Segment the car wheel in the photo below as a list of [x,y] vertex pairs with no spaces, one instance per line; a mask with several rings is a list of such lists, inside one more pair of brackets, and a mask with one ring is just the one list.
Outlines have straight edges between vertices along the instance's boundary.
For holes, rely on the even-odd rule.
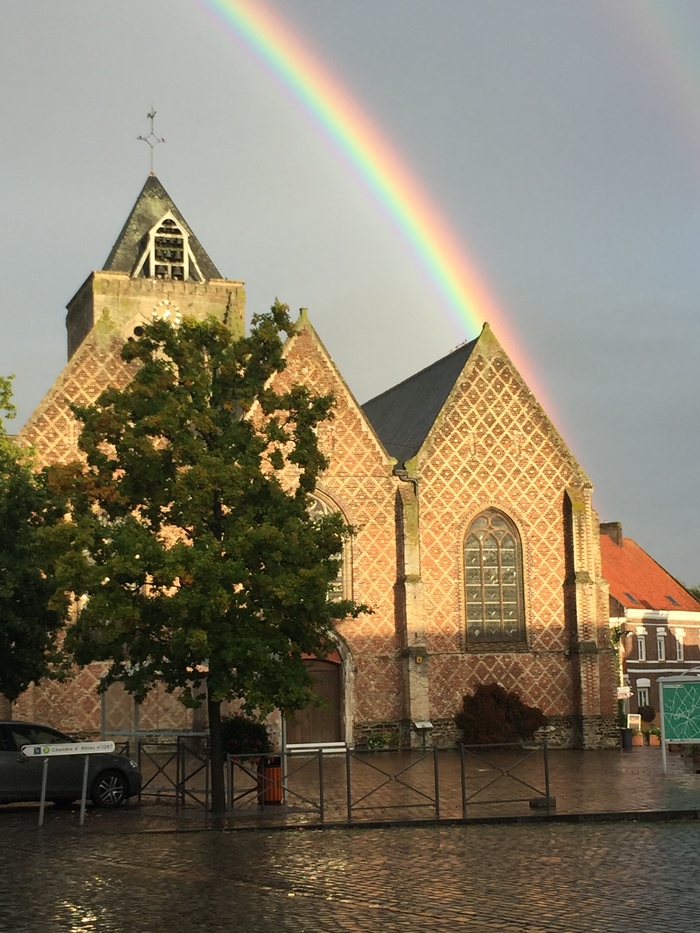
[[98,775],[92,785],[91,798],[96,807],[113,808],[120,806],[128,797],[128,785],[125,776],[118,771],[108,770]]

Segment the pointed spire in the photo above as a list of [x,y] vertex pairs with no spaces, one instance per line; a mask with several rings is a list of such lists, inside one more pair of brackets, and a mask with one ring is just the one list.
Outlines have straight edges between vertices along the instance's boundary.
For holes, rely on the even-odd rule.
[[149,276],[152,270],[143,262],[144,251],[148,248],[149,235],[153,236],[154,228],[169,215],[171,220],[184,231],[186,243],[183,248],[188,248],[191,258],[191,273],[186,276],[196,281],[222,278],[220,273],[195,236],[179,210],[155,175],[149,175],[120,234],[105,263],[102,271],[116,271]]

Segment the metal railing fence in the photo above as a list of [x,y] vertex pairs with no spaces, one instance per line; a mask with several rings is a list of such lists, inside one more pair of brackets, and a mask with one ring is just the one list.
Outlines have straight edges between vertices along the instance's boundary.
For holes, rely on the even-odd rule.
[[[488,805],[492,806],[527,802],[530,807],[544,808],[548,813],[554,806],[554,799],[550,793],[550,783],[548,746],[546,739],[541,743],[527,747],[519,743],[508,743],[488,745],[459,745],[462,800],[462,817],[468,819],[468,807],[476,805]],[[522,796],[511,796],[518,793]]]
[[[371,821],[468,819],[484,815],[521,814],[534,807],[549,812],[555,805],[550,786],[548,749],[546,741],[525,745],[463,745],[455,749],[334,749],[332,754],[316,748],[281,754],[227,756],[225,765],[226,815],[232,826],[267,824],[349,824]],[[142,801],[208,813],[211,801],[211,779],[207,736],[171,735],[159,738],[148,736],[124,743],[119,750],[136,758],[143,775]]]

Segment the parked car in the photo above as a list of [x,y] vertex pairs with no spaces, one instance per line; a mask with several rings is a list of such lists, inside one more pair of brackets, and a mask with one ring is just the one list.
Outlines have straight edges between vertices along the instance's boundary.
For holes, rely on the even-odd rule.
[[[50,727],[22,721],[0,721],[0,803],[40,800],[44,757],[25,757],[20,750],[26,745],[74,744],[77,740]],[[118,807],[128,798],[140,794],[141,776],[136,763],[125,756],[107,753],[89,755],[88,780],[88,793],[95,806],[111,808]],[[46,799],[60,805],[69,804],[82,796],[85,755],[58,755],[49,758]]]

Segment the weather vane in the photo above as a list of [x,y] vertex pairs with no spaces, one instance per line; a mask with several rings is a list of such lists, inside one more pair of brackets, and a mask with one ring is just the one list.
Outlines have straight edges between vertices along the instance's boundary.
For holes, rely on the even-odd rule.
[[146,115],[150,122],[150,133],[146,136],[138,136],[137,139],[146,142],[150,148],[150,175],[154,174],[153,168],[154,164],[154,147],[160,143],[165,143],[164,138],[159,138],[154,131],[154,119],[156,115],[156,111],[152,107],[150,112]]

